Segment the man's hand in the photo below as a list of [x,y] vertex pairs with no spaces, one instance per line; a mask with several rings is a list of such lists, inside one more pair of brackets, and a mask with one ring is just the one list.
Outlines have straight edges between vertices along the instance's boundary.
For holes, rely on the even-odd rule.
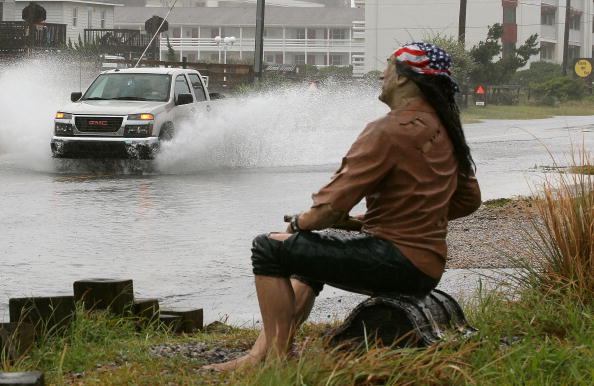
[[354,231],[360,231],[363,225],[363,222],[359,219],[354,217],[348,216],[342,219],[341,219],[335,223],[332,227],[334,228],[347,230]]

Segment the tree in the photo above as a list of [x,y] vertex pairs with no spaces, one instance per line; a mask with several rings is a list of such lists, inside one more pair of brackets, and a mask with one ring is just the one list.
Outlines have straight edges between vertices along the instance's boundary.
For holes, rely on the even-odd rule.
[[467,85],[470,80],[470,76],[476,68],[477,64],[473,56],[465,49],[464,44],[458,41],[458,39],[451,36],[447,36],[436,34],[426,38],[424,41],[435,45],[445,50],[452,58],[452,75],[460,85]]
[[168,35],[167,38],[167,60],[170,61],[175,61],[176,59],[175,51],[170,42],[169,37]]
[[504,84],[509,82],[515,72],[526,65],[531,56],[538,54],[540,50],[538,47],[538,34],[533,34],[518,48],[513,47],[507,55],[502,55],[502,45],[500,42],[503,36],[504,29],[501,24],[497,23],[489,27],[486,40],[480,42],[471,49],[470,53],[478,65],[470,75],[471,82],[475,85],[482,84]]
[[562,75],[562,66],[555,63],[545,61],[531,62],[530,68],[526,70],[517,71],[512,77],[511,81],[515,84],[518,84],[524,86],[530,86],[539,83],[543,83],[551,79],[563,76]]

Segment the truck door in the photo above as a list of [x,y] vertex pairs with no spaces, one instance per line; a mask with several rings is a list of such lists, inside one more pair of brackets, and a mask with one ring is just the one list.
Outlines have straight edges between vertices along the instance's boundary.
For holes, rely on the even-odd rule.
[[195,111],[195,100],[191,103],[180,105],[178,105],[179,94],[189,94],[193,96],[193,94],[191,91],[186,78],[183,74],[181,74],[176,76],[175,80],[174,89],[174,101],[176,105],[175,109],[174,117],[176,122],[185,121],[189,120]]
[[190,73],[188,76],[193,89],[194,94],[196,103],[198,108],[198,113],[200,114],[210,110],[210,102],[207,96],[206,89],[201,78],[198,74],[194,74]]

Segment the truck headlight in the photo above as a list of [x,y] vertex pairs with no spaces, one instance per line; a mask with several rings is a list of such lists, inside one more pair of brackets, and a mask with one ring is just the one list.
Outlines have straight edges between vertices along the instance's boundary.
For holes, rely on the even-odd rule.
[[154,120],[154,115],[149,113],[144,113],[142,114],[134,114],[128,115],[127,119],[130,120],[140,120],[145,121],[150,120]]
[[72,136],[73,134],[73,128],[72,124],[56,122],[55,125],[55,135],[60,136]]
[[55,119],[65,119],[67,120],[72,119],[72,115],[71,113],[57,112],[55,115]]
[[152,124],[146,124],[142,125],[126,125],[124,131],[124,136],[127,137],[149,137],[152,133]]

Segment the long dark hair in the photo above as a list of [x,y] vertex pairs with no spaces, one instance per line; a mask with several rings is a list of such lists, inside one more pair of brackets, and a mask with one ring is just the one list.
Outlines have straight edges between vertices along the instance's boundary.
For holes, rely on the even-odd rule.
[[396,72],[401,75],[413,81],[419,88],[427,101],[435,110],[447,132],[453,144],[455,155],[458,161],[460,170],[464,175],[468,175],[476,166],[472,157],[468,146],[465,137],[460,119],[460,112],[457,104],[455,100],[455,82],[447,76],[419,74],[403,63],[396,61]]

